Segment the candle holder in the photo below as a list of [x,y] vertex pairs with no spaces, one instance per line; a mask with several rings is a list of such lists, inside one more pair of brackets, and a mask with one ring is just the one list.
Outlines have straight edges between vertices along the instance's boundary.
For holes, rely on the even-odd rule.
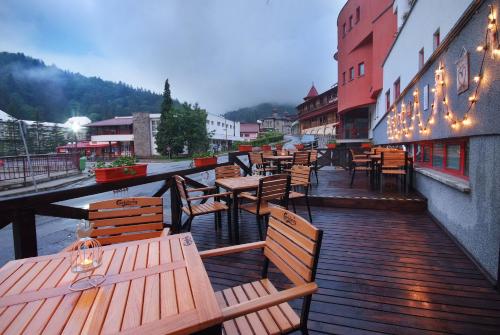
[[77,230],[76,234],[79,239],[73,246],[71,253],[71,271],[79,274],[83,274],[83,276],[73,281],[70,285],[70,290],[77,291],[85,290],[91,288],[97,287],[99,285],[105,280],[105,276],[100,274],[92,274],[91,272],[99,267],[102,263],[102,246],[97,240],[91,237],[92,226],[87,220],[82,220],[77,226]]

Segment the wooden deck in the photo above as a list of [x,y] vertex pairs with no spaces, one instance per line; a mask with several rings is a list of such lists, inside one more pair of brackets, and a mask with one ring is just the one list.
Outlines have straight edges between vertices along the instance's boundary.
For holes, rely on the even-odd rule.
[[[439,227],[424,213],[387,212],[378,210],[313,207],[314,224],[325,231],[317,278],[320,289],[314,296],[308,325],[311,333],[350,334],[500,334],[500,295],[467,257]],[[248,252],[237,255],[211,259],[204,261],[212,283],[217,290],[254,280],[259,276],[262,256],[256,252]],[[194,219],[192,231],[197,247],[202,250],[229,245],[226,222],[224,217],[222,231],[215,233],[212,215]],[[254,217],[243,213],[241,225],[241,238],[243,243],[258,240],[258,235]],[[283,288],[288,285],[280,275],[272,272],[271,279]],[[304,209],[300,208],[299,214],[305,215]]]

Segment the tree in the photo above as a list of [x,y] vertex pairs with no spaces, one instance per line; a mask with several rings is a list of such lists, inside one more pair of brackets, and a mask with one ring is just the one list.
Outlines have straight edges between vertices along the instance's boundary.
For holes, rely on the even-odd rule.
[[49,152],[55,152],[57,147],[64,144],[65,142],[65,137],[63,132],[61,128],[56,124],[53,124],[55,125],[51,128],[49,141],[48,146]]
[[202,152],[207,150],[209,145],[209,135],[207,132],[206,124],[207,116],[206,110],[201,109],[196,103],[193,107],[189,104],[185,104],[185,114],[183,124],[187,127],[185,135],[187,147],[190,155],[196,152]]
[[163,101],[161,105],[161,112],[160,121],[157,127],[157,133],[155,137],[155,141],[158,151],[163,155],[167,155],[170,149],[171,153],[176,154],[182,151],[183,147],[175,138],[176,134],[174,126],[175,122],[175,116],[179,113],[172,108],[172,101],[169,82],[166,78],[163,95]]

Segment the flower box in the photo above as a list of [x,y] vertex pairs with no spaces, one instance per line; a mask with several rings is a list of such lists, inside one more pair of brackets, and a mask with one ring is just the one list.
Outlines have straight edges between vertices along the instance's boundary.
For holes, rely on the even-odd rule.
[[271,147],[271,145],[262,145],[261,148],[262,151],[268,151],[272,150]]
[[215,156],[213,157],[207,157],[197,158],[193,158],[195,168],[196,167],[202,167],[206,166],[215,165],[217,164],[217,157]]
[[305,144],[296,144],[294,145],[297,150],[303,150],[305,146],[303,145]]
[[361,146],[362,148],[369,149],[373,146],[372,145],[371,143],[362,143]]
[[135,165],[118,167],[104,168],[95,168],[94,171],[97,184],[98,183],[105,183],[134,178],[139,177],[143,177],[147,175],[147,164],[137,164]]
[[336,148],[336,144],[334,143],[328,143],[327,146],[328,149],[335,149]]
[[238,148],[239,152],[252,152],[253,149],[252,145],[239,145]]

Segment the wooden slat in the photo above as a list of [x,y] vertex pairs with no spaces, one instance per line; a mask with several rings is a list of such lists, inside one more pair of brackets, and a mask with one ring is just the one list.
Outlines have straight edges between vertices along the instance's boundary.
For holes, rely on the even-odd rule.
[[162,197],[133,197],[131,198],[126,198],[107,200],[98,202],[90,203],[89,206],[89,211],[93,211],[101,209],[124,208],[128,207],[149,206],[162,206]]
[[[280,332],[280,328],[276,322],[273,318],[268,308],[258,311],[257,313],[259,317],[264,325],[268,334],[277,334]],[[257,299],[259,295],[251,283],[247,283],[242,285],[243,289],[250,300]]]
[[[224,334],[228,335],[231,334],[236,334],[239,332],[237,326],[235,322],[235,320],[228,320],[223,323],[224,330]],[[217,301],[221,307],[227,307],[229,306],[224,297],[223,293],[221,292],[217,292],[215,293]]]
[[[272,306],[266,309],[269,311],[278,327],[280,328],[281,332],[285,332],[289,330],[293,327],[289,320],[280,308],[279,306]],[[255,291],[258,295],[260,297],[268,296],[269,294],[261,282],[262,281],[256,281],[251,283]]]
[[163,222],[163,214],[156,214],[154,215],[141,216],[129,217],[123,217],[119,218],[107,219],[91,221],[93,223],[94,227],[115,226],[128,225],[132,224],[145,223],[159,222]]
[[266,249],[269,249],[281,259],[285,263],[290,267],[306,281],[309,282],[312,278],[312,273],[311,269],[302,263],[292,254],[282,246],[274,241],[273,239],[266,239],[266,247],[264,248],[264,252],[266,255]]
[[[252,329],[254,334],[266,334],[267,332],[265,326],[264,326],[256,312],[245,315],[245,317],[249,324]],[[245,302],[250,300],[245,293],[241,286],[238,286],[233,288],[233,292],[236,298],[239,303]]]
[[300,246],[301,245],[296,244],[291,240],[284,236],[272,227],[270,226],[267,233],[267,238],[271,239],[277,243],[283,246],[292,254],[296,257],[305,265],[310,268],[312,268],[314,261],[314,257]]
[[145,223],[147,224],[121,226],[110,228],[105,228],[93,229],[90,236],[95,237],[109,235],[114,235],[124,233],[128,233],[145,231],[156,230],[163,230],[163,223]]
[[[234,319],[239,334],[246,335],[253,334],[253,332],[250,324],[248,320],[245,316],[241,316]],[[222,291],[224,297],[227,302],[228,306],[237,305],[238,301],[232,289],[230,288],[229,288]]]
[[138,216],[146,214],[157,214],[163,212],[163,206],[159,206],[155,207],[146,207],[127,209],[120,210],[100,211],[89,211],[89,220],[100,219],[106,219],[118,217]]
[[276,230],[283,235],[286,236],[308,252],[312,254],[315,252],[315,244],[314,242],[290,227],[290,226],[286,225],[280,221],[275,220],[273,217],[270,217],[269,222],[269,226]]
[[[284,313],[288,320],[292,325],[296,325],[300,324],[300,319],[296,312],[294,311],[288,303],[284,303],[279,305],[279,307],[283,313]],[[271,295],[276,294],[278,291],[272,283],[266,278],[266,279],[261,280],[261,282],[264,287],[269,293]]]
[[[186,269],[179,269],[174,271],[174,276],[177,298],[179,313],[185,312],[194,309],[194,302],[192,294],[186,294],[186,292],[192,292],[189,281],[189,278]],[[181,243],[179,239],[174,239],[176,240],[171,240],[172,261],[184,260],[184,256],[182,250]]]
[[[176,315],[178,312],[177,303],[177,299],[175,291],[174,271],[170,271],[168,272],[160,274],[160,292],[161,296],[160,301],[161,317],[164,318],[168,316]],[[160,263],[163,264],[167,263],[172,262],[172,258],[170,244],[170,240],[164,240],[160,242]]]
[[[142,324],[154,321],[159,320],[160,316],[160,303],[159,299],[160,297],[159,293],[160,285],[159,281],[160,279],[160,274],[150,275],[151,276],[146,277],[144,296]],[[159,255],[159,242],[151,242],[149,245],[149,251],[147,265],[149,267],[155,266],[160,264]]]
[[103,245],[105,245],[125,242],[132,241],[147,239],[159,237],[162,233],[163,232],[149,232],[145,233],[131,234],[112,236],[113,237],[101,237],[95,238]]
[[286,263],[276,254],[269,248],[264,248],[264,254],[288,279],[296,285],[301,285],[306,282],[303,277],[302,277],[292,268]]
[[315,240],[318,238],[319,230],[312,225],[306,220],[300,216],[293,213],[276,208],[271,211],[272,217],[291,227],[295,230],[299,232],[303,235],[310,239]]

